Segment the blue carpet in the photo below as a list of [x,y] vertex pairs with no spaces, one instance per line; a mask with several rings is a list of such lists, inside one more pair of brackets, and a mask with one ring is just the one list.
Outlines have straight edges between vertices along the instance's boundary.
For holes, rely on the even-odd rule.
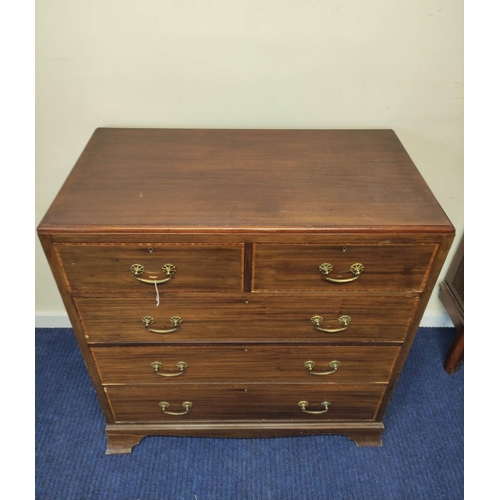
[[384,420],[383,448],[359,448],[344,436],[324,436],[246,440],[172,437],[147,437],[128,455],[106,455],[105,422],[71,329],[36,329],[36,449],[36,498],[40,500],[276,500],[393,500],[461,500],[464,495],[464,368],[451,377],[441,367],[455,332],[450,328],[420,328]]

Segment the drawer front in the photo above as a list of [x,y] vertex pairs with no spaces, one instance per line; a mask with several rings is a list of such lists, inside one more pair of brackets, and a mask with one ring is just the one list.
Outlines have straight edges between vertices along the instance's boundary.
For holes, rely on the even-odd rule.
[[[243,245],[176,244],[134,245],[125,244],[119,245],[106,244],[100,245],[81,244],[77,245],[57,245],[56,249],[72,292],[129,292],[139,294],[149,294],[152,298],[156,295],[154,281],[158,281],[159,292],[193,291],[241,291],[243,284]],[[175,266],[175,271],[170,267],[162,268],[169,264]],[[134,266],[134,274],[130,269]]]
[[314,244],[278,245],[255,244],[255,260],[253,281],[255,290],[319,290],[323,291],[390,290],[404,290],[421,291],[424,287],[431,261],[438,246],[429,244],[409,245],[354,245],[347,247]]
[[[156,307],[154,298],[104,298],[78,297],[74,299],[89,343],[125,343],[130,342],[171,343],[262,342],[266,343],[287,342],[313,342],[318,343],[379,341],[402,342],[405,337],[408,323],[418,299],[414,297],[357,297],[340,295],[311,297],[287,295],[263,296],[259,294],[238,294],[216,297],[206,294],[171,294]],[[181,318],[183,323],[176,323],[176,318]],[[166,331],[171,333],[155,333],[152,329],[161,332]]]
[[247,346],[187,347],[97,347],[92,350],[103,384],[161,384],[170,386],[174,384],[209,382],[293,382],[310,383],[315,381],[329,383],[387,383],[400,348],[395,346],[331,346],[326,347],[304,346],[273,347],[249,345]]
[[[224,420],[249,420],[253,419],[313,421],[324,420],[374,420],[378,408],[386,386],[379,384],[366,385],[306,384],[294,384],[201,385],[187,385],[183,384],[170,387],[120,386],[109,386],[105,388],[116,423],[135,422],[158,422]],[[326,412],[318,414],[305,413],[298,404],[303,401],[307,402],[306,411],[325,411],[324,401],[330,403]],[[182,405],[189,402],[191,407]],[[159,403],[169,403],[162,407]],[[174,413],[174,415],[164,413],[164,411]]]

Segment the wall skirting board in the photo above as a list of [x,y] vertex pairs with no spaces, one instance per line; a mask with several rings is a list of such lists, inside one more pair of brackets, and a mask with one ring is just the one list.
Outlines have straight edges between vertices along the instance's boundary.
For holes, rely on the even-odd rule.
[[[59,313],[37,313],[35,316],[35,328],[71,328],[71,324],[67,315]],[[445,314],[424,314],[424,315],[420,324],[421,327],[454,327],[449,317]]]
[[35,313],[35,328],[71,328],[71,324],[69,318],[66,314],[58,313]]

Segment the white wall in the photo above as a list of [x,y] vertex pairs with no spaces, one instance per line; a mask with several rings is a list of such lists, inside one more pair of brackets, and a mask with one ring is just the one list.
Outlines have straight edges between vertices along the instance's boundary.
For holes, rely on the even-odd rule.
[[[452,253],[463,231],[463,3],[456,0],[182,0],[37,0],[36,5],[36,224],[40,221],[96,126],[139,127],[300,128],[390,128],[394,129],[458,231]],[[36,313],[41,319],[65,316],[63,305],[38,242],[36,257]],[[423,325],[450,324],[435,292],[430,300]]]

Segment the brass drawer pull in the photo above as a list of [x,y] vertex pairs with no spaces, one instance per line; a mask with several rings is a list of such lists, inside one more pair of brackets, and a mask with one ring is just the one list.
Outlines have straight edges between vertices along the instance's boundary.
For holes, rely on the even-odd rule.
[[323,321],[323,316],[316,315],[311,318],[311,322],[315,327],[319,331],[327,333],[336,333],[341,332],[347,329],[350,322],[351,322],[351,318],[349,316],[345,315],[339,317],[338,322],[344,327],[337,329],[331,329],[321,328],[320,326]]
[[324,275],[326,280],[330,282],[339,283],[345,283],[354,281],[358,279],[361,274],[364,270],[364,265],[360,263],[355,263],[351,265],[349,271],[355,276],[351,278],[338,279],[330,278],[326,276],[333,271],[333,266],[329,263],[324,263],[319,266],[319,272]]
[[144,316],[141,320],[147,330],[153,333],[162,334],[166,334],[171,333],[177,331],[181,324],[182,324],[183,320],[180,316],[172,316],[170,319],[170,323],[175,327],[167,330],[159,330],[151,328],[150,327],[155,321],[153,317],[149,316]]
[[298,404],[301,409],[304,413],[313,414],[322,414],[327,412],[331,403],[326,401],[322,402],[321,405],[326,409],[322,410],[318,410],[314,411],[306,409],[309,404],[307,401],[300,401]]
[[156,361],[151,363],[151,367],[153,368],[155,374],[160,376],[167,377],[176,377],[182,375],[185,371],[188,366],[188,364],[182,361],[179,361],[175,366],[181,370],[179,372],[171,373],[162,373],[159,371],[162,367],[162,363],[158,361]]
[[[154,284],[159,284],[164,283],[168,281],[172,278],[176,271],[175,265],[167,263],[162,266],[161,270],[167,277],[163,279],[158,279],[154,274],[149,271],[145,271],[144,266],[140,264],[134,264],[130,267],[130,271],[137,280],[145,283]],[[146,272],[150,274],[149,278],[142,278],[141,275]]]
[[184,414],[190,413],[189,412],[193,405],[191,402],[187,401],[182,403],[182,407],[184,407],[186,411],[182,412],[170,412],[165,410],[171,405],[167,401],[163,401],[158,404],[161,408],[163,413],[170,415],[177,416],[186,415]]
[[341,361],[334,360],[329,363],[329,367],[333,369],[330,371],[326,371],[316,372],[312,370],[315,366],[315,362],[310,360],[304,363],[304,366],[308,371],[311,375],[318,375],[320,376],[325,375],[329,375],[335,373],[341,365]]

